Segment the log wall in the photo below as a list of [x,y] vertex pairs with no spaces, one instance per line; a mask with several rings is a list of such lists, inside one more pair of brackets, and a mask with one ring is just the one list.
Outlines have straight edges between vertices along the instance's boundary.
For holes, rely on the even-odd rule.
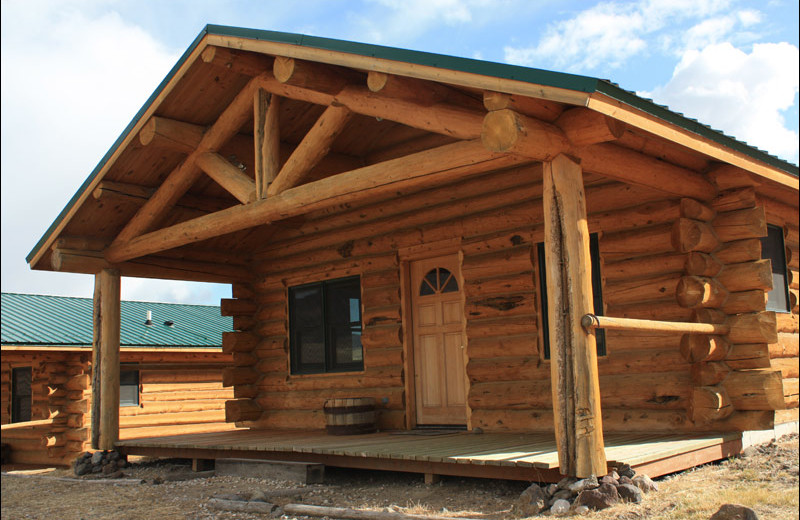
[[[91,352],[40,351],[34,352],[4,351],[2,365],[2,421],[5,426],[10,420],[11,368],[32,366],[32,426],[10,425],[3,428],[3,442],[11,445],[13,462],[22,463],[67,465],[83,451],[90,448],[91,409],[90,366]],[[121,363],[135,363],[139,366],[140,402],[138,406],[120,407],[120,439],[222,430],[231,428],[224,421],[225,402],[233,396],[233,391],[222,387],[222,365],[230,362],[230,357],[218,352],[199,353],[127,352],[123,349]]]
[[791,313],[777,313],[777,342],[768,345],[770,367],[781,371],[783,378],[783,390],[786,409],[776,412],[775,423],[798,421],[798,346],[800,339],[798,325],[798,305],[800,290],[800,232],[797,225],[800,220],[797,205],[793,206],[775,199],[767,193],[759,193],[759,204],[763,205],[768,223],[782,227],[784,230]]
[[[551,430],[553,426],[548,360],[542,358],[536,244],[543,240],[540,171],[534,165],[478,177],[419,193],[401,194],[392,202],[311,213],[301,225],[278,231],[272,244],[254,256],[258,280],[247,295],[256,307],[254,330],[232,335],[229,348],[247,351],[240,370],[229,379],[245,401],[229,409],[228,420],[245,419],[249,425],[268,428],[324,427],[323,402],[330,397],[369,396],[379,398],[381,428],[410,427],[404,409],[413,402],[404,327],[403,286],[406,252],[432,250],[430,257],[450,247],[461,251],[468,361],[470,426],[490,430]],[[675,295],[685,271],[688,252],[680,236],[695,236],[693,224],[708,216],[701,204],[669,197],[660,192],[585,175],[590,232],[599,232],[605,314],[632,318],[692,321],[695,311],[679,304]],[[693,386],[691,363],[681,355],[680,338],[669,334],[607,331],[607,355],[598,360],[605,430],[712,430],[710,426],[693,424],[689,417]],[[362,276],[365,371],[356,373],[297,376],[289,374],[286,293],[288,286],[357,274]],[[715,426],[735,430],[761,418],[746,414]],[[700,248],[719,245],[716,239]]]

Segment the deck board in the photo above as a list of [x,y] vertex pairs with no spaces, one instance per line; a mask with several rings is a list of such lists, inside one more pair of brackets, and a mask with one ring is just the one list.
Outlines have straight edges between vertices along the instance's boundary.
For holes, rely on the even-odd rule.
[[[143,455],[180,450],[182,454],[203,453],[202,457],[226,457],[228,453],[255,458],[281,457],[285,459],[311,460],[318,459],[334,465],[408,471],[428,471],[434,466],[447,474],[470,476],[502,476],[507,469],[512,478],[536,480],[545,472],[548,479],[558,474],[558,457],[553,433],[492,433],[450,432],[435,434],[424,432],[386,432],[349,436],[331,436],[322,431],[295,430],[283,431],[238,429],[225,431],[124,440],[116,444],[125,453]],[[725,451],[712,449],[740,439],[740,434],[668,435],[633,433],[628,434],[610,433],[605,435],[606,454],[610,466],[623,462],[635,467],[659,462],[660,466],[675,471],[682,469],[681,456],[694,453],[692,460],[701,452],[716,453]],[[675,459],[675,464],[663,464],[671,458]]]

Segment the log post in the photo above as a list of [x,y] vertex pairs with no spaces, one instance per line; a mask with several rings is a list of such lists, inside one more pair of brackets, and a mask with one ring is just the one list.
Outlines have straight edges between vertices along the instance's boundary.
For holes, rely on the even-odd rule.
[[100,365],[100,390],[102,398],[100,405],[100,432],[98,449],[111,450],[119,437],[120,349],[120,279],[119,270],[105,269],[99,273],[100,297],[99,337]]
[[555,159],[544,164],[545,251],[548,268],[547,274],[549,323],[551,334],[551,383],[556,437],[560,469],[563,474],[583,478],[592,475],[603,475],[607,471],[603,437],[595,334],[581,326],[582,316],[593,311],[589,238],[581,166],[564,155],[558,155]]
[[255,91],[254,109],[255,182],[257,199],[262,199],[266,197],[269,186],[277,175],[280,165],[280,145],[278,117],[279,113],[279,97],[260,88]]
[[102,353],[100,347],[102,339],[101,314],[102,295],[101,290],[101,276],[99,273],[95,275],[95,280],[93,300],[93,331],[91,387],[92,393],[91,426],[91,437],[90,441],[92,449],[100,449],[100,432],[101,400],[102,397],[100,379],[100,367],[102,359]]

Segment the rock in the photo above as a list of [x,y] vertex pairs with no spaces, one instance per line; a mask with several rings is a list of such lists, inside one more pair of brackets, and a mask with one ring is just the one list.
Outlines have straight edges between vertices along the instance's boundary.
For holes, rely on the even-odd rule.
[[91,463],[94,465],[100,464],[103,459],[103,452],[99,451],[98,451],[91,455]]
[[96,465],[92,465],[91,468],[90,472],[94,474],[95,473],[101,473],[102,471],[102,466],[98,464]]
[[82,453],[76,460],[76,464],[83,463],[89,461],[92,457],[92,453],[87,451],[87,452]]
[[116,463],[112,461],[104,464],[103,463],[102,469],[102,473],[105,475],[109,475],[117,471]]
[[553,496],[558,490],[558,488],[556,484],[549,484],[545,489],[546,494],[549,496]]
[[620,477],[620,475],[614,470],[613,470],[607,475],[618,481]]
[[566,489],[562,489],[553,494],[553,498],[557,500],[560,499],[567,499],[572,498],[573,494],[570,490]]
[[567,489],[574,494],[578,494],[582,491],[588,489],[592,489],[597,488],[599,484],[596,476],[593,475],[587,478],[579,480],[567,486]]
[[124,474],[121,470],[117,470],[109,474],[103,476],[106,478],[113,479],[123,478]]
[[616,469],[617,472],[621,477],[624,476],[632,479],[636,474],[635,470],[632,469],[630,465],[624,463],[619,466]]
[[609,474],[601,478],[600,483],[601,484],[605,483],[606,484],[610,484],[615,486],[619,486],[619,482],[617,478],[613,477]]
[[620,476],[620,477],[618,480],[619,484],[634,484],[633,480],[630,478],[626,476]]
[[717,512],[712,515],[709,520],[758,520],[758,517],[752,509],[741,505],[729,504],[723,504]]
[[632,479],[632,483],[645,493],[652,491],[658,491],[658,484],[649,478],[647,475],[641,474],[642,475],[637,475]]
[[625,502],[640,503],[642,500],[642,490],[638,487],[634,485],[628,484],[622,484],[617,487],[617,491],[621,499]]
[[571,505],[569,501],[562,499],[557,499],[553,504],[550,509],[550,514],[557,516],[561,516],[567,514],[570,510]]
[[569,485],[576,481],[577,479],[570,477],[566,477],[562,479],[557,483],[558,490],[559,489],[567,489]]
[[592,509],[601,510],[610,507],[619,502],[619,495],[615,486],[608,484],[603,484],[595,489],[588,489],[581,492],[578,496],[575,502],[578,505],[584,505]]
[[545,491],[536,483],[530,485],[527,489],[522,492],[517,502],[518,509],[526,516],[530,516],[538,514],[546,508],[547,500],[547,496]]
[[582,505],[574,506],[574,503],[573,506],[572,510],[574,514],[579,515],[584,515],[588,513],[589,513],[590,509],[586,505]]
[[92,465],[89,462],[85,461],[75,465],[74,471],[75,475],[80,476],[90,473],[92,469]]

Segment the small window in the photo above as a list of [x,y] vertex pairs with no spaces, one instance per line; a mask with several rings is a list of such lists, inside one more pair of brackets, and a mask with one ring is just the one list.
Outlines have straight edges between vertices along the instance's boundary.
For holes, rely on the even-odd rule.
[[[544,359],[550,359],[549,333],[549,322],[546,277],[546,267],[544,243],[538,243],[537,252],[541,309],[540,311]],[[591,233],[590,238],[590,253],[592,272],[592,285],[594,314],[603,316],[602,279],[600,268],[600,260],[598,238],[597,233]],[[595,329],[597,352],[598,357],[606,355],[605,331],[601,329]]]
[[139,406],[139,371],[122,366],[120,370],[120,406]]
[[26,422],[31,421],[32,415],[32,384],[32,367],[20,367],[12,369],[12,398],[11,423]]
[[762,259],[771,259],[773,289],[768,292],[768,298],[766,306],[767,310],[782,312],[789,312],[789,292],[783,228],[772,225],[768,225],[768,235],[761,238],[762,248]]
[[361,310],[360,277],[348,278],[303,285],[289,288],[289,321],[291,370],[295,374],[306,374],[363,370],[363,353],[361,341]]
[[455,292],[459,290],[457,280],[449,270],[444,268],[434,268],[426,274],[421,283],[419,293],[420,296],[425,296],[444,293]]

